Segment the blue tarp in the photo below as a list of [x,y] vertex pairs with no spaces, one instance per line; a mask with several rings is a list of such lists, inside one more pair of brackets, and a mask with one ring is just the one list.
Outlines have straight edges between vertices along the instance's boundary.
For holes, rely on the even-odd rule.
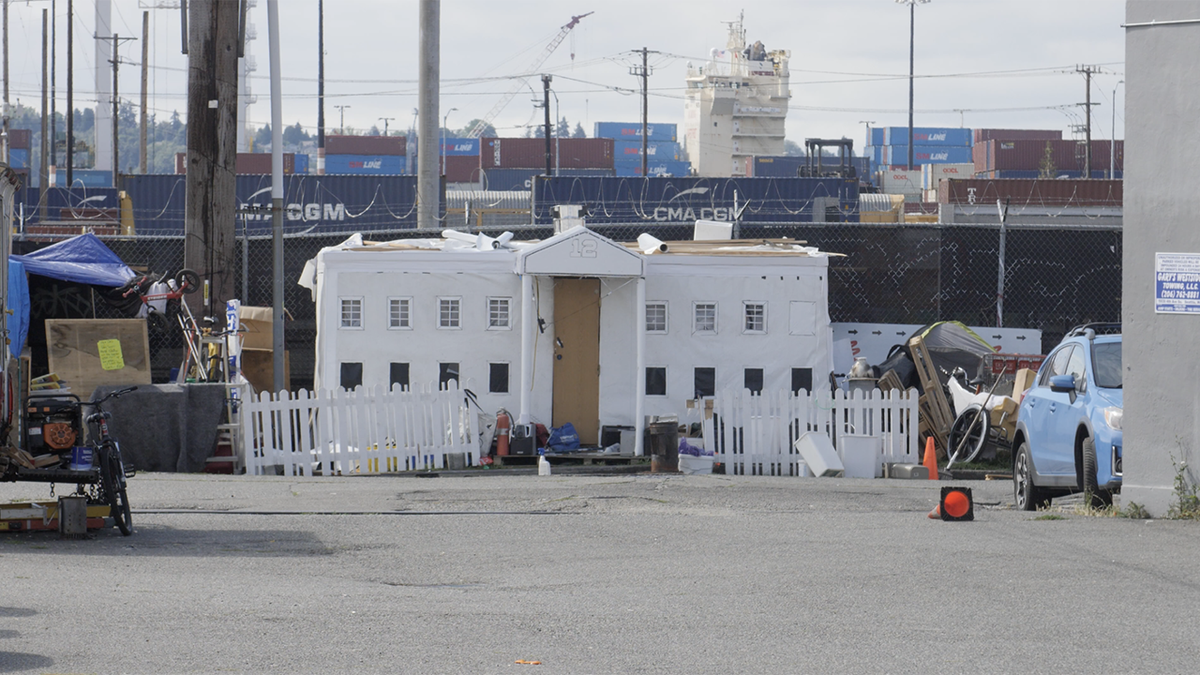
[[136,274],[117,255],[92,233],[87,233],[51,245],[29,254],[10,256],[10,260],[23,263],[26,272],[61,280],[110,287],[120,287]]
[[7,321],[9,333],[9,349],[13,357],[19,357],[27,337],[30,321],[30,301],[26,274],[24,266],[20,261],[10,258],[8,272],[8,292],[6,298],[7,308],[11,313]]

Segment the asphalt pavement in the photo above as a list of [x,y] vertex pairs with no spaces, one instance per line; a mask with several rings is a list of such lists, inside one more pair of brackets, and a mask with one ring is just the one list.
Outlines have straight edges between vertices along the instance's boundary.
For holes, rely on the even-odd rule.
[[[1199,523],[1084,516],[1069,502],[1045,515],[1015,511],[1008,481],[972,481],[976,520],[957,524],[927,518],[945,481],[628,474],[477,472],[473,475],[306,478],[141,474],[129,481],[135,531],[129,538],[110,528],[83,540],[61,540],[56,533],[0,534],[0,673],[368,673],[818,673],[1194,672],[1200,636],[1200,577],[1194,564]],[[0,483],[0,500],[47,499],[48,485]]]

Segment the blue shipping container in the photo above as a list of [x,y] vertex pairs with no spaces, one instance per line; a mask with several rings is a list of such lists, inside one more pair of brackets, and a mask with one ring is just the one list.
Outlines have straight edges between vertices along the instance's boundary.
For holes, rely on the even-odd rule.
[[[117,190],[111,186],[98,188],[81,186],[77,184],[75,188],[70,190],[58,187],[51,187],[46,192],[48,220],[55,221],[62,219],[63,209],[119,209]],[[40,212],[39,201],[41,192],[35,188],[24,189],[25,209],[26,222],[38,222]],[[65,175],[65,171],[60,170],[59,175]]]
[[858,184],[856,180],[836,178],[710,178],[706,177],[638,178],[546,178],[535,181],[533,204],[535,224],[553,223],[552,207],[561,204],[583,205],[588,210],[590,223],[605,224],[655,223],[668,224],[691,223],[698,219],[732,221],[735,214],[735,194],[741,222],[768,223],[811,222],[814,197],[832,197],[838,199],[842,211],[848,214],[857,212]]
[[29,157],[30,153],[29,149],[9,148],[9,167],[16,169],[29,168]]
[[[915,166],[934,163],[972,163],[972,147],[936,146],[914,146],[913,155],[913,162]],[[900,145],[887,146],[888,154],[886,164],[893,165],[907,165],[908,159],[908,146]]]
[[[914,127],[912,132],[914,146],[973,146],[973,130],[962,128],[946,128]],[[896,145],[908,145],[909,131],[908,127],[886,127],[884,145],[894,146]]]
[[473,156],[478,157],[480,154],[480,142],[478,138],[468,138],[464,139],[446,139],[440,143],[440,151],[443,156]]
[[[416,228],[416,176],[373,176],[337,175],[315,176],[289,174],[284,176],[285,234],[315,233],[345,233],[409,229]],[[177,235],[183,233],[186,184],[184,175],[131,175],[123,178],[123,187],[132,200],[136,229],[139,234]],[[235,179],[238,210],[253,206],[262,210],[254,214],[239,216],[234,231],[241,236],[244,226],[251,236],[271,234],[271,175],[240,175]],[[96,193],[89,189],[87,197]]]
[[[73,187],[102,188],[113,187],[112,173],[110,170],[82,169],[75,168],[72,174]],[[66,187],[66,169],[61,167],[56,169],[54,187]]]
[[407,157],[399,155],[326,155],[325,160],[325,174],[358,175],[399,175],[405,173]]
[[[534,177],[543,174],[543,169],[513,168],[495,168],[483,170],[482,190],[505,191],[531,191]],[[614,176],[613,171],[608,169],[560,169],[557,174],[564,177],[593,176]]]
[[[655,158],[647,163],[647,173],[651,176],[686,176],[690,174],[691,164],[685,161],[665,161]],[[634,177],[643,175],[640,159],[636,161],[615,163],[615,176]]]
[[[798,176],[801,168],[808,166],[808,158],[797,156],[755,156],[752,169],[754,177],[778,177],[785,178]],[[870,159],[866,157],[850,157],[847,161],[855,170],[859,177],[865,177],[869,175],[870,169]],[[825,169],[838,168],[841,164],[841,158],[826,156],[822,158],[820,166]]]
[[871,146],[880,146],[885,145],[885,128],[878,127],[869,129],[870,133],[866,145]]
[[[642,144],[640,140],[614,140],[614,164],[631,161],[640,163],[641,159]],[[679,161],[681,152],[679,144],[675,142],[664,142],[648,141],[647,146],[647,156],[656,161]]]
[[[642,126],[640,122],[627,123],[623,122],[596,122],[594,126],[594,138],[611,138],[615,140],[627,140],[640,139],[642,135]],[[668,124],[650,123],[647,126],[647,137],[649,141],[674,142],[678,141],[677,130],[677,125],[673,123]]]
[[299,174],[305,174],[309,173],[310,160],[308,154],[295,154],[294,159],[293,172]]

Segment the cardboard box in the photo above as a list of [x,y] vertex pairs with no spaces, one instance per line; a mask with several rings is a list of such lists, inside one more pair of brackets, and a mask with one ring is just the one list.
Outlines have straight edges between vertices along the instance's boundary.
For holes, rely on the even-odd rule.
[[1037,371],[1029,368],[1018,369],[1015,375],[1013,391],[1013,397],[1018,401],[1022,398],[1025,391],[1032,387],[1036,377]]
[[[46,319],[45,324],[49,370],[57,374],[81,400],[87,401],[96,387],[102,385],[126,385],[151,384],[151,372],[146,321],[142,319]],[[117,367],[102,360],[102,342],[113,342],[119,345]]]
[[[243,349],[241,356],[243,376],[247,379],[254,388],[255,392],[274,391],[274,350],[250,349]],[[284,357],[284,386],[286,390],[291,391],[290,378],[290,354],[285,350]]]
[[239,322],[242,328],[242,349],[273,350],[273,308],[269,307],[247,306],[240,306],[239,311]]

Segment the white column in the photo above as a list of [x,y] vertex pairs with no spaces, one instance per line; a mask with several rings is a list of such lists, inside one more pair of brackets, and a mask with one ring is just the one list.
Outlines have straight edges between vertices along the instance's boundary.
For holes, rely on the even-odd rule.
[[533,275],[526,273],[521,276],[521,361],[519,411],[518,423],[527,424],[531,422],[530,409],[530,400],[533,377],[534,342],[537,338],[537,334],[534,324],[535,313],[534,306]]
[[643,456],[644,452],[643,442],[644,430],[645,368],[645,306],[646,302],[645,277],[638,277],[636,285],[636,296],[634,321],[636,328],[636,349],[635,398],[634,424],[635,430],[635,456]]

